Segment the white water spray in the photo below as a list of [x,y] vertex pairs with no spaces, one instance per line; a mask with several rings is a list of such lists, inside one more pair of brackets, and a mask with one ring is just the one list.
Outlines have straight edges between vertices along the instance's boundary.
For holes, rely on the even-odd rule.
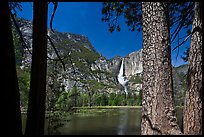
[[126,76],[125,77],[123,69],[124,67],[124,59],[123,57],[120,69],[118,76],[118,80],[120,84],[124,87],[125,93],[128,94],[127,89],[127,84],[128,80]]

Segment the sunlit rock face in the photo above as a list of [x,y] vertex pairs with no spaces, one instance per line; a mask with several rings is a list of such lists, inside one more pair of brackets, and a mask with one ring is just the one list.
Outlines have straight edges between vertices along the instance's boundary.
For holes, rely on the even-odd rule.
[[[123,58],[119,56],[115,56],[114,58],[108,60],[104,57],[100,57],[98,60],[97,59],[93,65],[92,63],[91,69],[95,71],[95,70],[99,70],[104,71],[111,73],[114,80],[119,86],[122,85],[121,91],[124,92],[125,90],[127,94],[127,91],[132,92],[133,90],[136,91],[136,90],[138,91],[142,89],[142,84],[140,83],[138,83],[133,80],[136,75],[139,79],[141,78],[142,68],[142,49],[137,51],[136,51],[129,54]],[[127,81],[130,80],[127,84],[126,80]],[[123,71],[121,74],[122,69]],[[122,68],[123,65],[123,69],[120,68]],[[125,77],[125,81],[124,79]]]
[[109,71],[113,72],[114,74],[118,75],[121,63],[122,57],[119,56],[115,56],[115,57],[111,59],[108,61],[108,65]]
[[134,75],[142,72],[143,68],[142,70],[142,49],[137,51],[136,51],[129,54],[125,57],[124,65],[125,67],[125,75],[129,78]]
[[100,57],[99,59],[94,62],[91,66],[91,70],[96,71],[94,70],[108,71],[109,70],[108,63],[107,59],[104,57]]
[[[134,75],[137,74],[141,73],[143,69],[142,68],[142,49],[131,53],[124,57],[124,74],[129,78]],[[96,62],[95,60],[95,64],[92,64],[92,70],[95,70],[99,68],[99,69],[114,73],[114,74],[118,75],[120,68],[122,59],[123,58],[119,56],[115,56],[115,57],[109,60],[108,60],[104,57],[99,58]]]

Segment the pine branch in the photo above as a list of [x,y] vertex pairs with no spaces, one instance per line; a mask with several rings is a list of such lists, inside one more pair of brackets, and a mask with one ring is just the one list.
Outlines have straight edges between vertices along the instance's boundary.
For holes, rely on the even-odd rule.
[[62,64],[64,71],[66,71],[65,65],[58,52],[53,42],[52,43],[52,39],[47,35],[48,40],[50,41],[51,45],[53,48],[58,58]]
[[190,3],[187,10],[183,15],[182,13],[182,17],[180,21],[179,22],[178,26],[177,27],[171,35],[171,37],[173,37],[171,41],[171,44],[173,42],[178,34],[182,28],[185,22],[185,21],[188,17],[188,15],[189,17],[192,9],[193,11],[193,4]]
[[14,23],[16,29],[20,37],[20,41],[22,42],[22,46],[27,49],[30,54],[32,55],[32,53],[28,47],[24,40],[21,32],[15,19],[13,14],[12,14],[11,10],[9,10],[11,17]]
[[73,63],[71,56],[71,50],[68,54],[70,62],[71,62],[71,66],[74,72],[75,82],[73,86],[73,87],[76,86],[76,85],[78,81],[76,78],[76,71],[74,66]]
[[54,5],[54,9],[51,17],[50,24],[50,28],[53,33],[54,31],[52,27],[52,24],[56,10],[58,6],[58,2],[52,2]]
[[196,32],[201,32],[202,34],[202,29],[198,26],[196,27],[195,27],[191,33],[185,38],[183,42],[176,46],[172,51],[173,51],[177,48],[179,47],[186,42],[189,38],[191,36]]

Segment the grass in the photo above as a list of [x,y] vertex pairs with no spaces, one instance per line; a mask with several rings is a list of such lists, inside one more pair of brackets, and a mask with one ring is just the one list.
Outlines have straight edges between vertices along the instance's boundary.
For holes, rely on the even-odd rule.
[[[139,109],[137,108],[141,109],[143,107],[141,106],[94,106],[88,107],[90,106],[87,106],[83,107],[74,107],[75,110],[76,108],[76,112],[73,112],[80,117],[87,116],[94,116],[102,114],[100,113],[105,113],[111,111],[115,109],[124,108],[134,108]],[[182,110],[183,106],[176,106],[176,108],[181,108]]]
[[176,106],[176,108],[184,108],[184,106]]
[[73,108],[80,109],[106,109],[119,108],[140,108],[143,106],[90,106],[92,107],[87,106],[85,107],[75,107]]
[[141,106],[90,106],[92,107],[87,106],[85,107],[75,107],[76,111],[75,114],[77,114],[79,116],[91,116],[100,115],[101,113],[105,113],[111,111],[115,109],[122,108],[141,108]]
[[[142,108],[142,106],[94,106],[88,107],[90,106],[86,106],[84,107],[74,107],[72,108],[81,109],[108,109],[111,108],[109,109],[116,108]],[[182,108],[185,106],[176,106],[176,108]]]

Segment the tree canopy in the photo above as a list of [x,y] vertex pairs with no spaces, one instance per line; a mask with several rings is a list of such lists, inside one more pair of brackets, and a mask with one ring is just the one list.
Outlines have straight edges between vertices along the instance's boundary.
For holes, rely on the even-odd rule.
[[[134,30],[141,31],[142,29],[142,2],[103,2],[102,15],[103,15],[102,20],[103,22],[107,22],[109,29],[111,33],[116,30],[119,31],[121,30],[120,23],[120,18],[124,18],[129,30],[132,31],[136,31]],[[185,30],[188,33],[190,33],[190,25],[192,24],[194,9],[193,11],[194,3],[195,2],[168,2],[169,16],[169,24],[172,32],[171,35],[171,43],[176,41],[175,40],[176,36],[177,37],[179,32],[181,32],[181,30]],[[180,39],[183,39],[187,36],[182,36],[184,37],[180,37]]]

